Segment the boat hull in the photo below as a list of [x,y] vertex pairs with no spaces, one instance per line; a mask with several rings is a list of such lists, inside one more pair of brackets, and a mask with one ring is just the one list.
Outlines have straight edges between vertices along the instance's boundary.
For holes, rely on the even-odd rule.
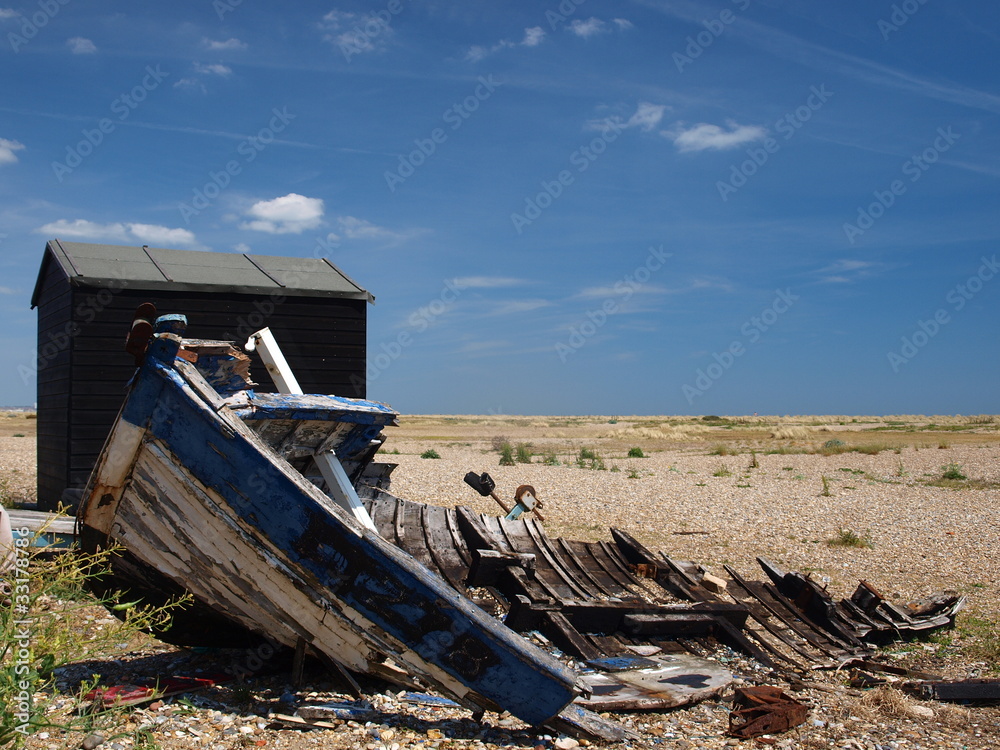
[[574,674],[490,617],[413,558],[360,525],[272,449],[235,413],[190,364],[176,357],[180,338],[161,334],[151,344],[89,485],[79,519],[85,534],[103,544],[119,543],[139,562],[156,570],[226,621],[292,648],[300,642],[355,671],[371,671],[386,658],[472,707],[507,710],[531,724],[542,724],[558,714],[578,693]]

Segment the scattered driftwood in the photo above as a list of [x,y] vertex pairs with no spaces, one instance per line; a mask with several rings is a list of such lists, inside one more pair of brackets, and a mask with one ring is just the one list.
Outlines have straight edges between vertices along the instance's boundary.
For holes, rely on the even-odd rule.
[[949,702],[974,703],[995,703],[1000,702],[1000,679],[990,678],[979,678],[962,680],[928,680],[902,683],[901,689],[924,700],[935,700]]

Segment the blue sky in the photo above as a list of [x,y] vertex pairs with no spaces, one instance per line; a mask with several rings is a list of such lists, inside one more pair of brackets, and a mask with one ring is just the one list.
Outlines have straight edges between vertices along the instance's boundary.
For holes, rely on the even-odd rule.
[[0,403],[31,404],[35,392],[16,367],[34,357],[35,315],[28,302],[46,239],[59,239],[296,256],[325,255],[378,297],[369,311],[369,395],[410,413],[605,414],[998,413],[1000,95],[996,94],[1000,6],[983,1],[840,2],[759,0],[528,3],[482,2],[261,3],[235,0],[163,3],[33,0],[7,5],[0,0],[0,299],[4,324]]

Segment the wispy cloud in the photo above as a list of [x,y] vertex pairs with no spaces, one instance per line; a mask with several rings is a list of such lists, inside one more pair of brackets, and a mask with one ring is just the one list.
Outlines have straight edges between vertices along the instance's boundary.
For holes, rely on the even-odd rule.
[[591,17],[587,19],[575,19],[566,27],[570,32],[579,37],[586,39],[602,34],[611,32],[616,30],[621,32],[626,31],[635,26],[629,20],[622,18],[615,18],[609,23],[595,17]]
[[585,287],[574,297],[586,299],[618,298],[630,291],[632,295],[640,294],[645,295],[663,295],[671,293],[669,289],[660,285],[646,284],[627,286],[623,284],[617,285]]
[[250,220],[241,223],[240,228],[272,234],[299,234],[306,230],[313,229],[321,224],[324,213],[324,203],[322,199],[308,197],[294,193],[268,200],[255,202],[246,213]]
[[[738,23],[731,24],[726,33],[768,54],[825,72],[832,72],[887,89],[906,91],[918,96],[944,101],[1000,114],[1000,96],[990,92],[971,88],[943,78],[932,80],[860,57],[835,50],[741,16]],[[704,19],[704,9],[694,2],[668,2],[649,5],[666,14],[699,25]]]
[[0,138],[0,165],[14,163],[18,161],[17,155],[13,152],[23,150],[26,147],[21,143],[17,141]]
[[220,63],[204,64],[196,62],[193,66],[194,71],[197,73],[207,75],[215,75],[223,77],[227,77],[232,74],[232,68]]
[[520,314],[531,312],[554,305],[551,301],[543,299],[525,299],[523,300],[511,300],[499,303],[489,314],[493,316],[511,315]]
[[[650,131],[659,125],[667,109],[666,105],[659,105],[641,101],[634,112],[626,119],[622,116],[617,114],[607,117],[589,120],[585,128],[592,130],[605,131],[613,124],[618,128],[630,128],[637,127],[646,132]],[[623,106],[619,111],[626,111]]]
[[108,240],[120,242],[129,242],[136,241],[141,243],[171,246],[179,245],[188,246],[196,243],[195,235],[187,229],[140,223],[128,223],[118,222],[103,224],[82,219],[69,220],[60,219],[39,227],[35,232],[53,237],[87,240]]
[[507,40],[502,40],[491,46],[474,45],[466,52],[465,59],[471,62],[477,62],[503,49],[513,48],[521,46],[526,47],[536,47],[544,40],[546,33],[540,26],[525,28],[523,39],[519,42]]
[[524,279],[509,277],[469,276],[456,278],[452,280],[456,286],[468,288],[495,288],[517,286],[531,283]]
[[207,49],[214,51],[239,51],[248,49],[248,44],[236,38],[230,38],[226,40],[212,40],[204,37],[203,44]]
[[764,138],[767,132],[764,127],[752,125],[740,125],[732,121],[727,121],[728,130],[713,124],[702,123],[686,128],[681,125],[670,131],[663,131],[664,136],[671,139],[680,152],[696,152],[706,150],[724,150],[734,148]]
[[93,54],[97,52],[97,46],[89,39],[81,37],[74,37],[67,40],[67,44],[72,54]]
[[574,19],[569,25],[569,30],[577,36],[584,38],[588,38],[607,31],[608,29],[603,21],[595,17],[584,20],[580,19]]
[[191,77],[184,77],[173,83],[173,88],[184,89],[198,89],[203,93],[207,93],[207,89],[203,83],[199,79]]
[[820,276],[819,283],[841,284],[850,283],[870,277],[883,268],[882,264],[874,262],[851,259],[840,259],[822,268],[817,272]]
[[[377,52],[385,49],[395,33],[391,26],[372,14],[368,16],[348,11],[332,10],[325,15],[319,23],[319,28],[324,32],[323,40],[342,49],[350,49],[352,54]],[[378,26],[378,32],[374,34],[364,33],[362,29],[367,21]]]
[[342,215],[335,218],[339,233],[330,233],[327,238],[333,241],[344,239],[379,244],[384,247],[391,247],[399,245],[422,234],[425,230],[417,228],[413,229],[397,230],[377,225],[367,220],[349,215]]
[[20,13],[16,10],[11,8],[0,8],[0,21],[12,19],[20,17]]

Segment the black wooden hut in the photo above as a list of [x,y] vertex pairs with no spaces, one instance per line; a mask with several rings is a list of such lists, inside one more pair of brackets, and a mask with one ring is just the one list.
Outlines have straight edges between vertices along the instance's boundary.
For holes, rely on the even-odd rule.
[[[305,392],[365,397],[367,305],[375,298],[326,259],[299,258],[53,241],[47,243],[31,303],[38,311],[37,397],[38,423],[38,508],[55,509],[67,488],[83,488],[123,400],[125,386],[134,369],[134,360],[122,348],[137,305],[153,302],[160,313],[182,313],[188,317],[190,335],[197,338],[232,340],[242,344],[254,330],[269,326]],[[259,358],[251,371],[263,392],[274,388]]]

